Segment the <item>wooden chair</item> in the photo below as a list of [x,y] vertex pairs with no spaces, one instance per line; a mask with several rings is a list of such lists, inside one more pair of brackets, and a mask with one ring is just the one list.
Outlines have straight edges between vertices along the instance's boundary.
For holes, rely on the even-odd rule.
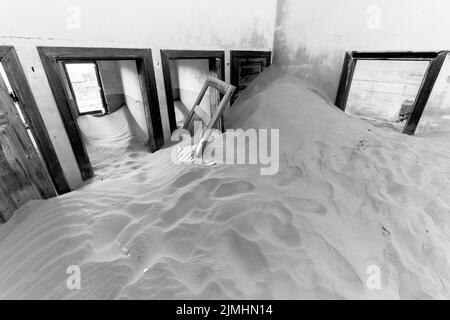
[[[183,128],[189,131],[192,137],[194,134],[194,127],[195,121],[201,121],[206,128],[204,128],[204,133],[207,129],[210,134],[212,128],[216,125],[216,123],[221,117],[226,106],[229,102],[234,92],[235,88],[234,86],[211,76],[209,76],[205,82],[184,124]],[[211,118],[199,106],[205,94],[209,87],[216,89],[223,96],[215,110],[211,109]],[[197,148],[196,155],[198,156],[203,153],[204,147],[209,138],[209,133],[208,136],[204,136],[201,140]]]

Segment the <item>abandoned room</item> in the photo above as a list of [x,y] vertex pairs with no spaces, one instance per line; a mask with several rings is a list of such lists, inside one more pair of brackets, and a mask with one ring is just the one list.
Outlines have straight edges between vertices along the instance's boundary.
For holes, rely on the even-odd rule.
[[444,31],[450,29],[450,2],[443,0],[272,0],[60,1],[1,0],[0,17],[0,300],[101,299],[159,300],[291,300],[316,299],[383,300],[450,299],[450,39]]

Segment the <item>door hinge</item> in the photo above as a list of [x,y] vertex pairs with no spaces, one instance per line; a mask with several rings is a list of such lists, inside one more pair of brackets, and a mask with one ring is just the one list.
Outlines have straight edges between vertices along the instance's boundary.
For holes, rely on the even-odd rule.
[[19,99],[13,90],[10,94],[11,97],[14,103],[19,103]]

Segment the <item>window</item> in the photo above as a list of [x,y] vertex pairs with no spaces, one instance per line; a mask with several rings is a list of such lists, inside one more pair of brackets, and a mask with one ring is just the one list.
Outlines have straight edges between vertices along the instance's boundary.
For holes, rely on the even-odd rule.
[[394,130],[408,134],[414,134],[446,56],[446,52],[347,52],[345,59],[337,96],[335,104],[345,112],[369,120],[379,126],[388,127]]
[[79,115],[103,113],[102,114],[106,113],[106,105],[104,101],[104,95],[97,67],[96,62],[66,62],[64,65],[70,85],[71,90],[77,107]]

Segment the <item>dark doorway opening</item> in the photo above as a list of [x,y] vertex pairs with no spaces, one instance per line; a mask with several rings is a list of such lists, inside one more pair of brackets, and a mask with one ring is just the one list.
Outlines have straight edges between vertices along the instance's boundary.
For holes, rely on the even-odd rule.
[[237,99],[240,93],[248,87],[253,80],[271,64],[271,51],[231,51],[230,58],[231,56],[231,67],[230,72],[231,80],[231,84],[236,87],[235,92],[231,100],[231,105]]

